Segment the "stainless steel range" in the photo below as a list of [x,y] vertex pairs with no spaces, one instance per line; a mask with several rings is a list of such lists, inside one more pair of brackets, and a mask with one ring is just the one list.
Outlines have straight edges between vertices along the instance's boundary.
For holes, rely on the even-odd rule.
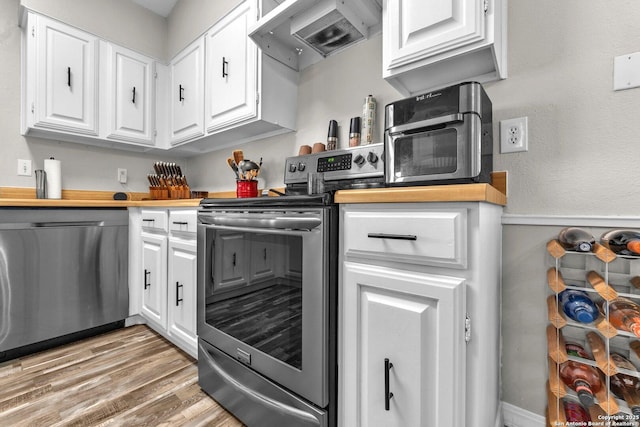
[[201,203],[198,218],[198,291],[199,381],[201,387],[227,409],[249,426],[335,426],[337,394],[337,294],[338,272],[338,210],[333,201],[333,192],[337,189],[384,185],[382,144],[287,158],[285,165],[285,194],[281,196],[238,199],[204,199]]

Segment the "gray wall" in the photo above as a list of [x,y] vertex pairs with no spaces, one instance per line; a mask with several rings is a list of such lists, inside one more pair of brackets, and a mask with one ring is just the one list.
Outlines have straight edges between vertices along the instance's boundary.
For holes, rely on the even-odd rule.
[[[509,199],[506,218],[521,215],[516,224],[504,226],[503,287],[503,400],[542,416],[545,405],[546,351],[544,337],[545,320],[546,272],[544,245],[565,224],[570,225],[581,216],[635,216],[640,207],[639,189],[631,183],[637,178],[640,89],[612,92],[613,57],[638,50],[640,8],[635,0],[562,0],[510,0],[508,15],[509,79],[484,85],[494,104],[495,169],[509,171]],[[378,127],[376,137],[380,141],[384,105],[402,97],[381,78],[381,40],[379,36],[308,68],[300,74],[297,133],[253,142],[242,146],[249,158],[264,157],[264,176],[268,186],[281,186],[284,157],[297,154],[299,145],[325,141],[329,119],[340,121],[340,146],[346,146],[349,118],[359,114],[364,96],[372,93],[378,100]],[[63,161],[64,188],[122,190],[115,178],[117,167],[129,168],[130,183],[124,188],[143,192],[146,188],[144,176],[158,156],[105,150],[64,143],[19,136],[20,43],[17,22],[18,0],[0,0],[0,88],[4,95],[0,103],[0,131],[3,154],[0,158],[0,186],[33,187],[33,178],[16,177],[16,158],[34,159],[34,167],[42,167],[42,160],[52,154]],[[200,0],[180,0],[169,20],[160,20],[122,0],[23,0],[102,36],[166,60],[207,28],[209,21],[230,8],[239,0],[227,0],[223,3]],[[194,188],[213,190],[232,190],[235,182],[225,162],[231,150],[224,150],[182,160]],[[500,155],[498,147],[498,120],[522,116],[529,116],[529,153]],[[565,216],[551,225],[536,225],[539,216]],[[141,18],[121,29],[130,13]],[[162,25],[166,25],[167,38],[163,41]],[[163,157],[175,161],[176,155],[170,154]]]

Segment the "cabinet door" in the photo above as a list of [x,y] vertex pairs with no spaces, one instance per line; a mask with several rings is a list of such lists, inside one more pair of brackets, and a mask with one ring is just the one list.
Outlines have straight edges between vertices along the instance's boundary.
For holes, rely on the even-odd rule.
[[247,282],[247,276],[248,266],[246,261],[245,244],[246,239],[244,233],[232,232],[220,232],[217,236],[214,245],[213,275],[214,277],[214,292],[230,289],[240,286],[244,286]]
[[141,234],[142,244],[143,270],[144,275],[141,313],[148,321],[152,322],[162,329],[166,329],[167,323],[166,317],[167,301],[167,284],[166,280],[167,262],[167,237],[143,232]]
[[427,2],[420,0],[407,0],[389,1],[385,0],[384,34],[385,40],[384,69],[392,69],[420,59],[443,54],[476,42],[482,41],[485,36],[485,17],[484,2],[477,0],[472,1],[462,0],[431,0]]
[[251,241],[250,267],[251,271],[250,277],[252,282],[268,279],[274,276],[274,256],[278,256],[273,252],[275,251],[273,237],[272,235],[256,235],[255,239]]
[[153,92],[154,60],[119,46],[101,42],[101,49],[105,49],[104,85],[107,89],[105,112],[107,116],[108,133],[107,138],[129,142],[153,145]]
[[171,144],[173,145],[204,135],[204,38],[199,38],[175,57],[171,63]]
[[97,39],[91,35],[47,18],[30,14],[29,19],[30,26],[27,44],[28,49],[35,45],[35,64],[29,65],[35,67],[35,87],[27,90],[31,100],[32,126],[89,135],[97,135],[96,59]]
[[168,251],[168,301],[167,305],[168,313],[168,331],[169,335],[185,346],[184,350],[197,358],[196,311],[196,298],[197,246],[195,241],[170,238]]
[[[420,426],[429,427],[439,425],[463,427],[465,418],[465,288],[463,279],[405,271],[349,262],[345,262],[343,272],[343,305],[340,311],[343,319],[342,351],[344,356],[342,374],[342,425],[370,427],[379,426]],[[389,400],[389,410],[385,406],[385,384],[393,395]],[[391,364],[386,381],[385,359]]]
[[255,16],[251,13],[251,2],[245,2],[213,27],[207,35],[207,72],[206,107],[207,131],[211,131],[224,126],[255,116],[256,112],[257,70],[257,48],[247,35],[250,19]]

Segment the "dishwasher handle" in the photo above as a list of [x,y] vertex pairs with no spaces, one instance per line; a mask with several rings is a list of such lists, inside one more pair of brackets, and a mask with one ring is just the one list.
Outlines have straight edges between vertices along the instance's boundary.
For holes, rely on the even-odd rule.
[[65,227],[101,227],[105,225],[104,221],[56,221],[54,222],[36,222],[32,223],[32,227],[42,228]]
[[0,230],[38,229],[79,227],[103,227],[106,225],[105,221],[36,221],[32,222],[10,222],[0,223]]

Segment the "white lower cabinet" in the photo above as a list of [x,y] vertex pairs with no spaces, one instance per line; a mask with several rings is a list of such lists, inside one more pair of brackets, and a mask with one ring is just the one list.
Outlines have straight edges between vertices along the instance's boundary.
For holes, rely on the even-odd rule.
[[181,343],[187,348],[195,350],[197,346],[196,323],[196,303],[197,291],[196,287],[197,255],[197,246],[195,240],[187,240],[170,236],[168,247],[168,297],[167,306],[168,322],[167,329],[170,336]]
[[167,294],[166,277],[167,239],[166,235],[160,235],[146,232],[142,232],[141,237],[142,244],[143,274],[144,280],[142,297],[141,314],[148,320],[156,323],[159,328],[166,329],[166,318]]
[[196,210],[176,210],[157,209],[139,211],[139,220],[134,219],[131,224],[139,223],[139,243],[132,252],[141,254],[141,263],[135,256],[131,258],[133,265],[131,269],[131,286],[139,290],[139,298],[137,292],[131,293],[133,299],[139,301],[139,310],[134,309],[132,314],[140,314],[152,328],[192,356],[197,358],[196,301],[197,293],[197,278]]
[[341,371],[344,377],[344,426],[435,426],[445,419],[448,425],[464,426],[464,411],[460,409],[460,396],[464,396],[465,374],[465,337],[464,333],[465,301],[464,279],[441,277],[349,262],[344,263],[343,284],[344,311],[344,366]]
[[500,313],[501,206],[485,203],[434,203],[415,203],[344,204],[340,206],[340,245],[341,267],[339,289],[339,427],[415,426],[484,427],[500,424]]

